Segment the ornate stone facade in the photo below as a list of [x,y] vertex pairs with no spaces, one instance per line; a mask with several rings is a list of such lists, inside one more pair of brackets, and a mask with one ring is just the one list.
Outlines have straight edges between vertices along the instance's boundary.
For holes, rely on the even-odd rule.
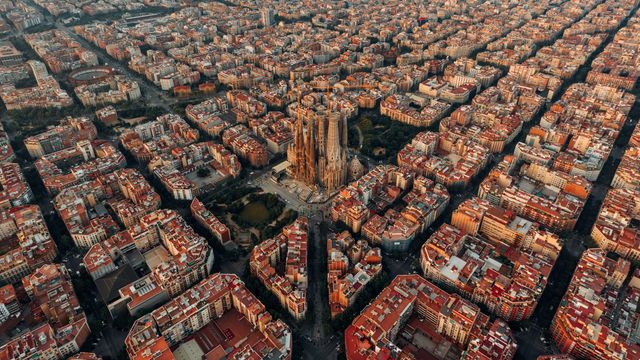
[[330,114],[322,116],[318,115],[305,119],[300,115],[295,125],[294,141],[288,150],[288,159],[292,166],[292,174],[295,179],[310,185],[317,185],[330,192],[336,190],[347,182],[347,136],[348,132],[346,119],[336,114]]

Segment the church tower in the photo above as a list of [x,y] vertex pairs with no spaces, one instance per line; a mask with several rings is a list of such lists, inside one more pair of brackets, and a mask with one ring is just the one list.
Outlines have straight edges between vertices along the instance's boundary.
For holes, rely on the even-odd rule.
[[287,151],[288,159],[292,165],[292,174],[295,179],[310,185],[317,185],[331,192],[336,190],[346,183],[348,170],[347,159],[348,132],[346,119],[338,114],[329,111],[323,114],[317,113],[304,118],[300,114],[300,108],[295,126],[294,140]]

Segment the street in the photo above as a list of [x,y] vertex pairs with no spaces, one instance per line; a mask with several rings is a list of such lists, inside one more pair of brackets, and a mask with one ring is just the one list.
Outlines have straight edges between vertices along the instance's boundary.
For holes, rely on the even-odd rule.
[[[264,192],[278,195],[288,207],[309,219],[307,270],[308,274],[307,303],[307,320],[291,326],[294,332],[294,347],[303,359],[338,359],[343,343],[342,332],[332,332],[327,323],[328,301],[326,297],[327,279],[327,270],[324,258],[326,252],[327,230],[331,222],[328,216],[332,202],[332,195],[320,203],[308,203],[302,200],[289,188],[271,179],[271,170],[275,165],[271,164],[259,170],[244,170],[242,177],[233,180],[233,185],[239,184],[260,187]],[[573,232],[562,235],[565,242],[534,312],[530,319],[509,323],[518,342],[516,359],[533,360],[541,355],[558,353],[549,331],[554,315],[569,285],[573,273],[583,251],[601,204],[606,195],[637,119],[629,119],[623,128],[592,190]],[[524,141],[531,128],[537,125],[546,108],[524,125],[519,134],[500,153],[492,154],[487,165],[465,189],[451,192],[450,202],[442,215],[422,234],[417,237],[411,247],[414,251],[399,255],[385,254],[382,260],[383,268],[392,279],[401,274],[422,273],[419,263],[421,253],[415,250],[420,248],[440,225],[450,221],[452,213],[462,202],[477,195],[480,183],[490,170],[503,159],[504,155],[513,153],[516,143]],[[137,81],[142,91],[142,100],[145,107],[158,107],[169,113],[180,101],[150,82],[147,78],[108,56],[103,50],[80,36],[51,16],[45,16],[46,22],[65,32],[84,47],[93,50],[100,62]],[[88,348],[115,359],[123,345],[126,332],[117,330],[109,323],[102,331],[92,334]],[[51,197],[42,192],[37,194],[38,203],[56,240],[60,244],[60,234],[65,234],[66,228],[55,228],[63,226],[52,205]],[[227,259],[216,254],[216,267],[222,272],[235,274],[245,279],[249,254],[244,253],[233,259]],[[61,253],[60,259],[77,281],[82,275],[88,280],[83,268],[82,256],[76,247]],[[176,202],[158,190],[162,197],[163,207],[168,207],[169,203],[186,218],[190,216],[187,202]],[[369,170],[381,163],[351,148],[348,154],[359,156],[368,166]],[[97,291],[78,294],[83,300],[102,307]],[[206,195],[210,196],[227,191],[230,183],[210,189]],[[150,183],[153,176],[141,164],[129,164],[128,167],[138,167]],[[32,164],[22,159],[26,165],[22,168],[29,174],[37,174]],[[359,148],[363,147],[363,132],[356,124]],[[630,114],[640,113],[640,100],[637,99]],[[567,85],[585,80],[581,76],[566,81]],[[29,179],[32,187],[41,186],[39,178]],[[588,69],[596,51],[582,69]],[[90,312],[89,317],[94,320],[100,316]],[[9,135],[14,141],[17,133]],[[611,40],[611,35],[601,49]],[[360,312],[361,308],[353,310]]]

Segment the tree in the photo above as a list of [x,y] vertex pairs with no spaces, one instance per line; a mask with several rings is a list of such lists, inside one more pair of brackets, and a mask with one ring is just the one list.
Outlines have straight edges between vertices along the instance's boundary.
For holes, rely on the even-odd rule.
[[254,244],[258,244],[260,242],[257,236],[252,232],[250,234],[252,243]]
[[63,250],[69,250],[73,248],[74,246],[74,244],[71,238],[67,235],[64,235],[60,236],[60,248]]
[[203,168],[198,169],[197,174],[197,176],[202,178],[207,177],[211,174],[211,170],[207,167],[203,167]]
[[133,322],[135,318],[126,313],[120,313],[114,320],[113,324],[116,329],[121,330],[126,330],[130,329],[133,324]]

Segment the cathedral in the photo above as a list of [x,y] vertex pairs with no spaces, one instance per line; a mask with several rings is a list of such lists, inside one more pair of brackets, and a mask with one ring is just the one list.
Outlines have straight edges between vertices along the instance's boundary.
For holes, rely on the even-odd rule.
[[306,122],[299,115],[294,130],[294,140],[288,150],[287,159],[292,165],[292,174],[295,179],[310,185],[317,185],[331,192],[347,183],[347,136],[348,132],[346,119],[335,113],[325,115],[314,115],[309,117]]

